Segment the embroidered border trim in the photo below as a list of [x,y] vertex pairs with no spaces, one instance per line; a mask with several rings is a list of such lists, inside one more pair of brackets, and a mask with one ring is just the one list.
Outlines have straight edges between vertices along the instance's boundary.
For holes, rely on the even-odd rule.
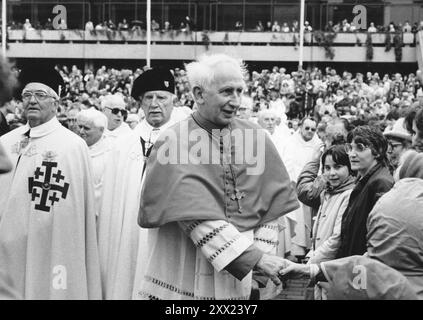
[[213,230],[213,231],[208,234],[195,244],[197,246],[195,247],[202,247],[224,229],[228,227],[229,225],[230,224],[225,224]]
[[207,259],[210,263],[215,260],[218,256],[219,255],[228,248],[236,241],[241,237],[241,234],[239,234],[233,239],[226,243],[225,244],[224,246],[220,248],[216,251],[209,257]]
[[196,227],[202,223],[201,221],[196,221],[194,222],[187,227],[186,232],[186,233],[190,234]]
[[257,230],[261,228],[269,229],[277,231],[279,231],[279,226],[276,224],[268,225],[270,224],[261,224],[263,225],[259,225],[257,228]]
[[149,300],[163,300],[158,297],[150,294],[144,291],[140,291],[139,293],[138,291],[138,295]]
[[[165,282],[152,277],[145,275],[147,276],[144,276],[145,280],[152,282],[153,284],[161,287],[167,290],[174,292],[183,296],[187,296],[194,299],[201,300],[214,300],[214,298],[210,297],[203,297],[195,296],[193,292],[190,292],[182,290],[181,289],[174,286]],[[144,296],[150,296],[158,299],[160,299],[150,294],[142,292],[141,294]]]
[[271,245],[275,246],[279,245],[279,241],[273,241],[266,239],[260,238],[256,238],[255,236],[254,241],[257,241],[265,243],[269,245]]

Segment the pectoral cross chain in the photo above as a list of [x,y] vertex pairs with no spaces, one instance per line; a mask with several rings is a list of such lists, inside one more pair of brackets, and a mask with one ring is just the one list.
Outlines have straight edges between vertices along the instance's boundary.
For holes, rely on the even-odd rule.
[[240,191],[239,189],[235,188],[235,193],[231,195],[230,199],[234,201],[236,200],[238,204],[239,209],[238,210],[241,214],[243,210],[241,204],[240,200],[244,198],[246,195],[245,193]]

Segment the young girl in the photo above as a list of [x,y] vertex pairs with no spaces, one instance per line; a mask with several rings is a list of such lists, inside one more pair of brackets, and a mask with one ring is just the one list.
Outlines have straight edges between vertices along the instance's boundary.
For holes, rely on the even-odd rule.
[[[312,248],[306,256],[310,258],[308,262],[313,264],[335,259],[340,244],[340,240],[342,216],[348,204],[349,197],[354,185],[355,180],[351,173],[351,168],[348,155],[344,145],[335,145],[326,150],[322,156],[323,175],[327,184],[320,196],[320,206],[313,225]],[[316,286],[313,294],[316,300],[325,299],[325,294]]]
[[341,226],[342,216],[347,206],[350,194],[354,186],[354,178],[351,174],[351,168],[348,155],[343,145],[335,145],[326,150],[322,156],[322,164],[324,177],[327,182],[327,186],[320,195],[320,205],[313,228],[312,248],[308,255],[309,259],[309,263],[318,263],[324,261],[335,259],[336,254],[339,247],[340,241]]

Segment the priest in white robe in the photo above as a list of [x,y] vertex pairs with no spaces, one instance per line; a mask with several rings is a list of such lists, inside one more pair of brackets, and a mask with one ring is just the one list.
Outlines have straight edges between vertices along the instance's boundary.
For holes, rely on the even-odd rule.
[[[299,175],[305,166],[312,158],[314,151],[322,145],[322,141],[318,137],[316,133],[317,127],[316,121],[311,118],[304,118],[300,123],[299,129],[293,134],[286,151],[292,158],[291,164],[293,164],[289,169],[291,180],[296,183]],[[298,256],[303,256],[311,246],[311,235],[312,225],[311,208],[301,203],[301,208],[296,211],[297,223],[295,227],[295,235],[293,239],[292,254]]]
[[126,104],[124,100],[122,95],[117,93],[112,95],[111,94],[104,96],[101,102],[101,107],[108,120],[108,127],[105,131],[105,135],[113,141],[119,137],[125,136],[131,133],[132,131],[128,124],[125,121],[128,115],[128,111],[126,109]]
[[29,123],[2,136],[0,140],[13,164],[12,172],[0,176],[0,262],[4,271],[10,278],[18,295],[25,299],[101,299],[101,288],[95,218],[95,203],[91,168],[89,160],[88,148],[82,139],[61,125],[55,116],[61,89],[64,85],[60,74],[52,68],[42,68],[38,65],[22,71],[19,77],[21,86],[20,91],[23,102],[24,114]]
[[[271,109],[266,109],[258,112],[258,124],[265,129],[266,129],[280,156],[287,169],[288,174],[290,173],[294,164],[293,156],[288,151],[288,147],[290,142],[291,136],[288,132],[281,130],[277,130],[278,126],[276,125],[278,116],[275,110]],[[296,223],[296,217],[295,210],[279,218],[279,228],[280,230],[279,237],[278,255],[284,257],[291,253],[292,239],[294,235],[294,230]]]
[[[147,230],[141,230],[137,223],[137,219],[140,202],[142,178],[145,168],[145,162],[149,155],[155,142],[162,131],[171,125],[174,119],[178,119],[182,115],[172,116],[176,97],[174,93],[174,78],[169,71],[150,69],[139,76],[134,82],[131,94],[139,102],[146,117],[134,129],[131,135],[123,137],[117,139],[106,167],[106,171],[104,180],[103,197],[98,224],[100,257],[104,299],[131,299],[134,287],[138,252],[142,256],[147,253]],[[146,262],[141,260],[138,272],[142,272],[142,264]]]
[[92,166],[94,183],[97,216],[100,208],[102,196],[102,189],[106,165],[112,146],[109,138],[106,137],[105,132],[107,129],[107,117],[101,112],[94,108],[90,108],[79,112],[76,116],[77,124],[77,132],[86,143],[89,148],[89,152]]

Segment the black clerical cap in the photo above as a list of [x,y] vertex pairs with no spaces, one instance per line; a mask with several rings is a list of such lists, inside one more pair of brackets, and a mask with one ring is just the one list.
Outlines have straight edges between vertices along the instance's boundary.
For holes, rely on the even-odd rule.
[[26,85],[33,82],[37,82],[46,85],[52,89],[57,93],[59,97],[64,94],[64,81],[62,77],[59,72],[52,67],[40,65],[34,65],[23,69],[20,73],[18,78],[19,84],[17,95],[19,96],[22,92]]
[[174,94],[175,90],[174,78],[172,74],[169,70],[156,68],[157,69],[150,69],[144,72],[138,77],[135,80],[131,92],[132,97],[137,100],[142,95],[146,92],[151,91],[156,91],[158,90],[167,91]]

